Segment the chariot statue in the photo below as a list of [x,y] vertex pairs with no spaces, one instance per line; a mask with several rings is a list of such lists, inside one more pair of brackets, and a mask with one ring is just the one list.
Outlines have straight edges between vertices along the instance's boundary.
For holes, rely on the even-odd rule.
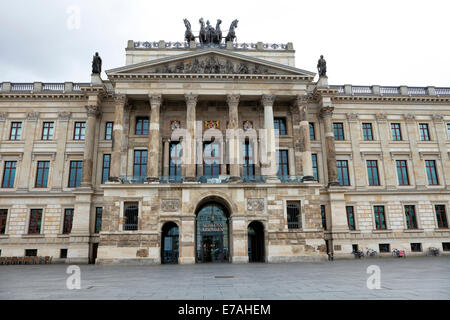
[[190,22],[186,19],[183,20],[186,27],[185,38],[186,42],[195,41],[195,36],[192,31]]

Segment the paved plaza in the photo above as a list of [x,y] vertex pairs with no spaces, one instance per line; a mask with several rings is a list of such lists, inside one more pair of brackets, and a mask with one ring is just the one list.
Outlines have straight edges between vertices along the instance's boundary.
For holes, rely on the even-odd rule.
[[[134,266],[107,266],[81,265],[81,290],[67,290],[66,281],[70,275],[65,273],[69,265],[9,266],[0,266],[0,299],[121,299],[193,299],[197,300],[246,299],[281,300],[318,299],[450,299],[450,257],[422,257],[424,258],[345,260],[331,262],[284,264],[251,264],[245,265],[223,264]],[[378,265],[381,271],[381,289],[369,290],[366,283],[369,276],[366,269],[371,265]]]

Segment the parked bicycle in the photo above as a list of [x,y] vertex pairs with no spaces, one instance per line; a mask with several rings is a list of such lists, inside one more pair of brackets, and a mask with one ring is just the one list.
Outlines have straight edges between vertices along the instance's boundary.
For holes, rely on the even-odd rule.
[[378,252],[372,249],[367,249],[366,254],[367,257],[376,257],[378,253],[376,253]]
[[428,249],[427,256],[440,256],[440,250],[437,248],[433,247],[429,247]]
[[392,251],[393,256],[395,257],[402,258],[406,258],[406,254],[404,250],[399,250],[395,248]]
[[365,255],[363,251],[361,250],[356,250],[352,252],[354,254],[355,258],[360,258],[358,259],[364,258]]

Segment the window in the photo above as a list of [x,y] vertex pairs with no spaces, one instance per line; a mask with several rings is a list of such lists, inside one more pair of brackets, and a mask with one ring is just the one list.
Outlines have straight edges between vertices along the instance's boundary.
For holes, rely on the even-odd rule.
[[448,139],[450,139],[450,123],[448,123],[447,126]]
[[75,122],[74,131],[74,140],[85,140],[85,122]]
[[315,124],[310,122],[309,125],[310,139],[311,141],[316,140],[315,133]]
[[281,181],[283,181],[288,180],[289,176],[289,167],[288,154],[288,150],[278,150],[277,153],[278,167],[278,171],[277,175]]
[[133,175],[135,179],[140,178],[145,178],[147,174],[147,151],[145,150],[135,150],[134,153]]
[[105,140],[112,140],[113,134],[113,122],[106,122],[105,129]]
[[343,123],[333,123],[334,133],[335,140],[344,140],[344,132]]
[[315,181],[319,181],[318,166],[318,161],[317,154],[312,154],[312,161],[313,173],[314,179]]
[[204,145],[204,149],[203,154],[204,158],[203,165],[203,176],[207,178],[217,178],[221,173],[221,145],[216,142],[206,142]]
[[21,136],[22,123],[20,122],[13,122],[11,123],[10,140],[20,140]]
[[111,158],[111,155],[109,154],[105,154],[103,155],[103,159],[102,178],[102,184],[105,184],[108,180],[110,177]]
[[148,135],[149,129],[149,118],[147,117],[137,117],[136,120],[136,127],[135,134],[138,135]]
[[375,160],[367,160],[367,165],[368,177],[369,185],[372,186],[378,186],[380,185],[378,171],[377,161]]
[[374,206],[375,224],[376,230],[383,230],[387,229],[386,225],[385,214],[384,206]]
[[50,166],[50,162],[48,161],[38,161],[37,166],[37,171],[35,185],[36,188],[47,188],[48,184],[48,179]]
[[401,141],[402,139],[401,128],[400,123],[391,123],[392,139],[395,141]]
[[405,160],[397,160],[396,163],[397,169],[398,181],[399,185],[409,185],[409,179],[407,165],[407,161]]
[[284,118],[274,118],[274,124],[275,134],[278,135],[287,135],[286,119]]
[[356,227],[354,213],[354,207],[352,206],[347,206],[346,208],[347,218],[349,230],[356,230]]
[[374,140],[373,137],[372,123],[363,123],[362,125],[363,133],[363,137],[365,141],[372,141]]
[[182,166],[181,168],[182,160],[182,144],[179,142],[175,142],[170,144],[169,165],[169,177],[171,181],[177,181],[181,179],[182,175]]
[[99,234],[101,230],[102,218],[102,213],[103,209],[102,207],[98,207],[96,208],[95,223],[95,229],[94,233]]
[[326,215],[326,207],[325,205],[321,205],[321,214],[322,222],[322,226],[324,230],[327,230]]
[[28,257],[36,257],[37,255],[37,249],[26,249],[25,252],[25,256]]
[[337,167],[339,184],[342,186],[348,186],[350,185],[349,176],[348,165],[348,161],[346,160],[337,160]]
[[390,244],[379,244],[379,252],[382,253],[389,253],[390,251]]
[[68,187],[70,188],[74,188],[79,187],[81,183],[82,175],[83,161],[71,161],[70,163],[69,176],[69,182]]
[[15,161],[6,161],[5,164],[4,171],[3,175],[2,188],[13,188],[14,186],[15,179],[16,167],[17,162]]
[[352,244],[352,252],[358,252],[359,247],[358,244]]
[[405,205],[405,213],[407,229],[416,229],[418,228],[417,224],[417,220],[415,210],[415,206],[413,205]]
[[7,218],[8,210],[6,209],[0,209],[0,234],[5,234],[6,232],[6,228]]
[[31,209],[30,218],[29,223],[28,234],[40,234],[41,230],[42,210],[43,209]]
[[439,183],[437,173],[436,164],[435,160],[427,160],[425,161],[427,174],[428,179],[428,183],[431,185],[438,185]]
[[60,249],[60,258],[62,259],[66,259],[67,257],[68,249]]
[[300,201],[288,201],[287,204],[287,213],[288,229],[296,229],[301,228],[300,209]]
[[420,123],[419,125],[420,139],[422,141],[429,141],[431,140],[430,137],[428,124],[424,123]]
[[450,251],[450,242],[444,242],[442,243],[443,251]]
[[411,243],[411,252],[422,252],[422,244],[420,243]]
[[45,122],[43,123],[42,140],[52,140],[53,138],[54,123],[52,122]]
[[74,213],[74,209],[65,209],[64,213],[63,230],[63,234],[70,234],[72,229],[73,217]]
[[255,174],[254,156],[253,145],[250,141],[246,141],[243,145],[244,152],[243,153],[244,159],[243,170],[243,174],[245,178],[254,178]]
[[124,216],[124,230],[127,231],[131,231],[138,230],[138,203],[136,202],[131,202],[129,203],[125,203],[124,208],[125,211]]
[[438,227],[439,228],[448,228],[448,221],[447,219],[445,205],[435,205],[435,209]]

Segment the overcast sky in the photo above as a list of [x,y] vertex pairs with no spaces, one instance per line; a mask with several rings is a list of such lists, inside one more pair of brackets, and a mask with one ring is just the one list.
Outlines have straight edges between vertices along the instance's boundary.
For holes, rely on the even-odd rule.
[[185,29],[182,18],[190,19],[194,30],[198,30],[198,18],[203,17],[214,25],[219,18],[223,21],[222,29],[228,29],[233,19],[240,19],[237,30],[238,42],[293,42],[296,50],[296,67],[315,72],[318,58],[322,53],[327,61],[329,83],[334,84],[436,86],[450,86],[450,21],[450,0],[430,0],[424,1],[404,0],[350,1],[257,0],[190,1],[157,0],[130,0],[126,1],[112,0],[0,0],[0,81],[23,82],[41,81],[46,82],[89,82],[92,56],[97,50],[103,59],[103,71],[125,65],[125,48],[128,40],[143,41],[183,41]]

